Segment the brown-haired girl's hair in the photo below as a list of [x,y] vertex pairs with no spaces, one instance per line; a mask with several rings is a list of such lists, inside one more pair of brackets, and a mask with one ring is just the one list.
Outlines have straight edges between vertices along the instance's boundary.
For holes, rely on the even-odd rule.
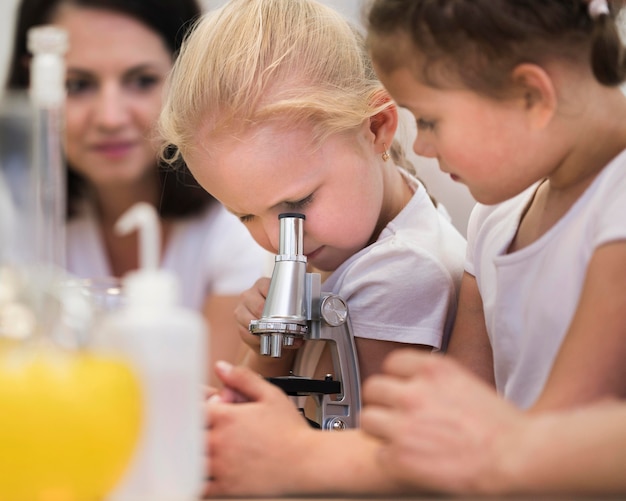
[[[505,90],[512,70],[521,63],[539,64],[552,59],[564,59],[576,64],[583,62],[590,65],[597,80],[606,86],[617,86],[626,78],[626,65],[623,47],[616,20],[622,5],[622,0],[609,0],[610,13],[591,17],[586,1],[577,0],[373,0],[368,17],[368,45],[375,61],[383,71],[393,70],[412,56],[408,42],[418,49],[420,59],[414,68],[418,76],[427,84],[440,87],[455,79],[473,90],[489,95],[498,95]],[[398,44],[404,40],[404,50],[398,50]]]

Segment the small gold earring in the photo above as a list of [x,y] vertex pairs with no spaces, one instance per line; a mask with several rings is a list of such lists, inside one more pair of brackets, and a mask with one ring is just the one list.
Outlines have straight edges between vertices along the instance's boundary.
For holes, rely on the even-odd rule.
[[383,143],[384,148],[385,148],[381,156],[382,156],[383,161],[385,161],[389,160],[390,156],[389,152],[388,152],[386,144]]

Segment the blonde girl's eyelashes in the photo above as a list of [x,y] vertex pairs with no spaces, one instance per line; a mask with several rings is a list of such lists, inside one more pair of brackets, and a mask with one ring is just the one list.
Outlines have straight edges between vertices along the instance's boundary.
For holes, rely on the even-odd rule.
[[[311,204],[314,198],[314,194],[310,194],[310,195],[300,200],[293,202],[286,201],[281,204],[289,211],[297,211],[305,209],[309,205]],[[251,215],[246,215],[238,216],[239,220],[243,223],[249,223],[254,220],[255,216],[250,214]]]
[[312,203],[314,196],[315,195],[311,194],[306,197],[298,201],[294,202],[286,202],[284,203],[286,207],[290,210],[301,210],[303,209]]

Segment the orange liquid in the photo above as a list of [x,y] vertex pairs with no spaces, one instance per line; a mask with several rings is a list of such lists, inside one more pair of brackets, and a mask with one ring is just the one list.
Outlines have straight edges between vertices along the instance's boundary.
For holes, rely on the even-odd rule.
[[141,397],[139,384],[132,370],[124,363],[115,359],[86,354],[68,354],[55,351],[26,354],[0,349],[0,501],[74,501],[101,500],[110,492],[125,471],[136,445],[141,425]]

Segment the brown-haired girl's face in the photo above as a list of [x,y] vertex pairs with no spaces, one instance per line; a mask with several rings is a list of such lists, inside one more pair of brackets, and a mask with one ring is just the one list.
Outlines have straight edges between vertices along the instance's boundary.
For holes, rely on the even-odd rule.
[[523,95],[504,100],[486,97],[470,89],[458,88],[442,89],[429,86],[418,80],[410,68],[403,67],[389,72],[377,68],[380,79],[398,105],[407,109],[415,118],[417,133],[413,146],[414,151],[420,156],[436,159],[442,171],[449,174],[452,179],[467,185],[475,200],[487,204],[499,203],[519,193],[549,173],[546,161],[539,152],[546,150],[538,144],[546,134],[538,134],[533,124],[533,109],[529,108]]
[[67,55],[66,153],[68,161],[74,169],[96,185],[115,185],[132,183],[144,177],[149,169],[154,169],[156,158],[153,129],[161,108],[164,81],[172,65],[172,56],[160,36],[138,21],[128,16],[111,11],[70,6],[63,6],[54,17],[52,23],[68,31],[70,45]]

